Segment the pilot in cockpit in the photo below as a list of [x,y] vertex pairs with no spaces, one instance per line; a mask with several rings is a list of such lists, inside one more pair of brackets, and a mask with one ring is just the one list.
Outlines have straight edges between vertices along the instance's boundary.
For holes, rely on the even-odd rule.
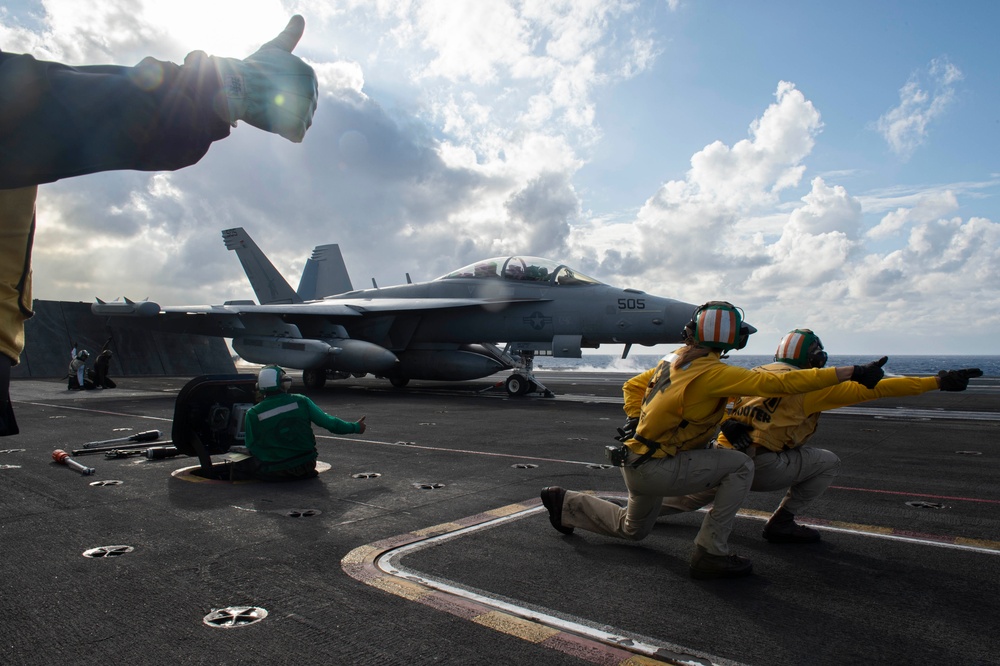
[[474,276],[479,278],[490,277],[498,277],[497,264],[494,262],[484,262],[475,266],[474,271]]

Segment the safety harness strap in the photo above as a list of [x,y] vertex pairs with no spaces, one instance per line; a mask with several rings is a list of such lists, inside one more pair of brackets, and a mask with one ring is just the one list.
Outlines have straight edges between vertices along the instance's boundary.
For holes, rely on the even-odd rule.
[[[647,451],[641,455],[631,466],[635,468],[641,465],[649,460],[657,450],[663,448],[660,442],[646,438],[636,433],[632,438],[647,447]],[[681,428],[688,426],[688,420],[682,420],[678,427]],[[668,456],[673,454],[666,453]]]

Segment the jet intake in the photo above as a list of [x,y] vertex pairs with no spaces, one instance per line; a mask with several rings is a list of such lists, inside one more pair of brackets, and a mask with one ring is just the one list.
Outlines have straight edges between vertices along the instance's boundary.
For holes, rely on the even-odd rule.
[[582,341],[582,335],[554,335],[552,342],[552,356],[558,358],[582,358],[582,353],[581,347]]
[[399,375],[411,379],[425,380],[456,381],[476,379],[488,376],[503,370],[507,367],[495,359],[472,351],[452,350],[409,350],[399,354],[400,363],[397,371]]
[[324,340],[280,337],[246,336],[233,339],[233,349],[247,362],[262,364],[273,364],[288,368],[306,369],[319,367],[350,372],[383,374],[391,371],[398,363],[395,354],[379,345],[363,341],[350,339],[336,339]]

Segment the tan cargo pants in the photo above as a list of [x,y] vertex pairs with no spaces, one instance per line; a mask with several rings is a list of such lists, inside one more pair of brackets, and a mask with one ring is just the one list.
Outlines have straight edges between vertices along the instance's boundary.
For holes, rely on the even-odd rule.
[[622,472],[630,496],[625,508],[594,496],[567,490],[562,509],[562,525],[576,527],[600,534],[632,540],[640,540],[649,534],[659,516],[664,497],[682,496],[712,490],[715,501],[713,507],[706,515],[695,542],[711,554],[728,555],[728,540],[737,512],[748,495],[754,475],[754,462],[745,454],[729,449],[698,449],[680,452],[675,456],[649,460],[636,468],[628,466],[639,457],[631,453]]
[[[764,492],[789,489],[779,506],[796,516],[813,501],[825,492],[839,472],[841,459],[830,451],[804,446],[779,453],[760,448],[753,459],[755,470],[751,486],[751,491]],[[698,509],[712,502],[715,497],[715,489],[684,496],[669,497],[664,500],[660,515],[665,516]]]

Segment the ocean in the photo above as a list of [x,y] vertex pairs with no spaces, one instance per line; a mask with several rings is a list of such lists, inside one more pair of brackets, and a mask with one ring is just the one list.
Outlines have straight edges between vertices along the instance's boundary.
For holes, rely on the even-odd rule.
[[[969,368],[980,368],[987,377],[1000,377],[1000,356],[928,355],[892,355],[883,370],[890,376],[936,375],[939,370]],[[536,356],[534,363],[535,370],[575,370],[640,373],[655,365],[662,355],[635,354],[623,359],[616,355],[588,354],[579,359]],[[771,355],[750,355],[732,354],[725,362],[742,367],[753,367],[774,361]],[[837,366],[862,364],[875,360],[876,356],[841,356],[831,355],[827,366]]]

